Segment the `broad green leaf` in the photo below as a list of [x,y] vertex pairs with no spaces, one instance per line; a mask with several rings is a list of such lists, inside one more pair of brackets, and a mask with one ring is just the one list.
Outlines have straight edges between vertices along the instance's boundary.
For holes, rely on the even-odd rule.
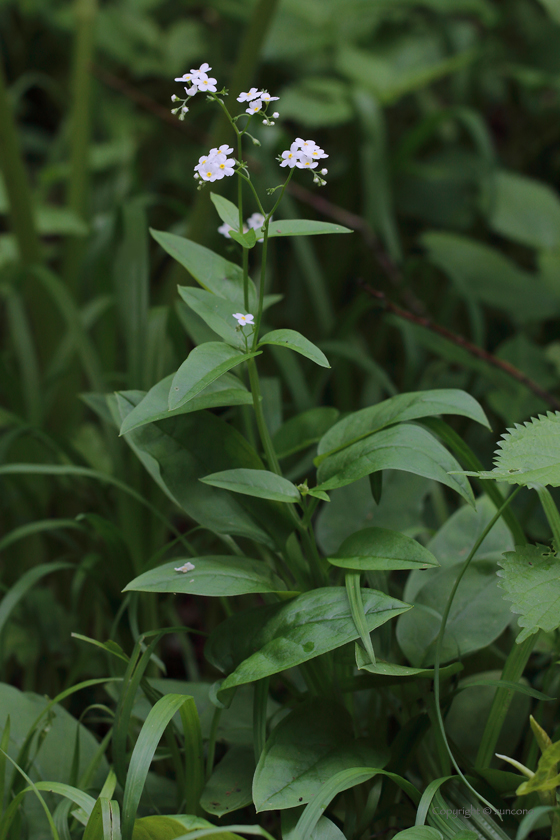
[[207,782],[202,794],[200,803],[205,812],[219,817],[245,807],[253,803],[252,789],[253,777],[255,769],[254,747],[241,746],[231,748],[216,767]]
[[[225,259],[207,248],[180,236],[151,229],[150,233],[166,252],[186,268],[202,288],[229,300],[236,306],[243,306],[243,271],[239,266]],[[255,309],[257,301],[256,292],[253,282],[249,280],[249,295],[250,309]]]
[[[184,286],[179,286],[178,290],[180,295],[190,308],[205,321],[208,326],[230,345],[245,350],[245,342],[242,334],[243,330],[247,336],[253,331],[247,327],[237,330],[237,322],[233,315],[235,311],[240,311],[239,307],[226,298],[202,289]],[[245,311],[241,303],[241,309]]]
[[277,456],[281,459],[287,457],[307,448],[317,442],[336,421],[340,412],[334,407],[317,407],[297,415],[284,423],[273,436],[272,440]]
[[294,503],[300,500],[300,492],[294,484],[281,476],[266,470],[246,469],[241,468],[217,472],[200,479],[203,483],[238,493],[279,502]]
[[279,329],[267,333],[259,342],[258,347],[268,344],[276,345],[290,349],[301,354],[310,359],[320,366],[330,368],[328,360],[321,350],[297,331],[289,329]]
[[428,252],[428,258],[452,279],[459,293],[467,300],[474,300],[508,313],[519,322],[551,318],[559,311],[560,305],[557,296],[553,295],[537,275],[521,269],[511,260],[496,249],[466,237],[446,232],[429,232],[422,235],[421,242]]
[[[340,233],[352,233],[352,230],[341,225],[325,222],[301,219],[295,219],[291,220],[286,220],[270,221],[268,237],[301,236]],[[262,236],[264,232],[262,228],[257,232],[257,236]]]
[[253,782],[253,797],[257,811],[293,808],[302,803],[306,804],[320,793],[323,785],[335,774],[349,768],[363,766],[384,768],[389,754],[375,749],[363,740],[355,740],[350,715],[344,707],[325,700],[312,700],[299,706],[280,721],[267,741],[258,763]]
[[552,632],[560,626],[560,557],[551,549],[542,545],[517,547],[513,551],[509,551],[498,561],[502,568],[498,573],[500,579],[499,586],[505,591],[504,598],[512,602],[511,611],[519,616],[518,623],[522,630],[516,639],[520,643],[541,629],[547,632]]
[[499,234],[529,247],[550,250],[556,249],[560,243],[560,200],[556,192],[547,185],[534,179],[512,172],[501,170],[493,175],[493,194],[488,221],[491,228]]
[[390,469],[398,469],[438,481],[452,488],[471,504],[475,502],[469,483],[460,475],[448,475],[450,471],[457,470],[458,465],[455,459],[432,435],[423,428],[406,423],[402,423],[396,426],[390,427],[348,446],[325,459],[319,466],[318,473],[319,489],[326,490],[342,487],[379,470]]
[[254,247],[257,241],[257,236],[255,230],[252,228],[242,234],[235,230],[232,230],[229,232],[232,239],[242,245],[245,249],[250,249]]
[[221,342],[208,342],[194,348],[173,377],[169,391],[168,402],[168,407],[170,411],[180,408],[194,397],[200,394],[213,382],[218,379],[230,369],[255,356],[258,353],[243,353]]
[[[206,840],[243,840],[240,836],[224,829],[215,827],[205,819],[192,815],[162,815],[143,817],[135,821],[132,840],[176,840],[176,838],[187,838],[196,832],[203,831]],[[215,831],[210,831],[213,827]]]
[[[346,840],[346,837],[338,826],[325,816],[322,816],[316,824],[308,840]],[[299,818],[303,811],[303,807],[294,808],[281,811],[282,840],[292,840],[294,831]]]
[[[371,663],[370,659],[366,652],[356,643],[355,648],[356,665],[358,669],[372,674],[390,677],[415,678],[423,678],[434,679],[434,669],[418,668],[391,663],[376,658],[375,664]],[[462,664],[457,662],[445,667],[440,668],[440,679],[444,679],[462,670]]]
[[[500,598],[497,583],[495,563],[483,560],[472,562],[467,570],[455,595],[447,623],[443,643],[441,661],[447,662],[488,646],[498,638],[512,620],[504,601]],[[401,648],[411,663],[418,668],[434,664],[436,643],[444,610],[457,577],[457,567],[452,567],[431,574],[414,599],[415,608],[408,615],[401,618],[397,626],[397,638]]]
[[[438,830],[430,826],[422,825],[417,825],[399,832],[394,836],[393,840],[419,840],[443,840],[443,834]],[[473,837],[478,835],[472,833]],[[453,837],[457,837],[456,833]]]
[[342,419],[328,430],[319,443],[318,452],[319,456],[315,461],[317,466],[329,455],[395,423],[414,420],[419,418],[443,414],[453,414],[467,417],[490,428],[487,418],[478,402],[466,392],[455,388],[399,394],[375,405],[353,413]]
[[[274,548],[275,540],[282,546],[293,528],[282,505],[263,500],[234,495],[201,483],[199,479],[219,469],[239,466],[260,470],[263,465],[258,455],[242,435],[230,424],[208,412],[197,412],[191,414],[181,415],[153,424],[147,424],[128,433],[124,439],[138,455],[152,476],[177,504],[195,521],[215,532],[248,537]],[[140,400],[133,391],[117,395],[121,422]]]
[[292,834],[292,840],[306,840],[311,836],[312,832],[323,813],[337,794],[370,780],[377,773],[376,768],[357,767],[343,770],[330,777],[323,785],[319,793],[305,808]]
[[145,424],[163,420],[176,415],[215,407],[252,404],[252,396],[238,377],[232,374],[225,373],[208,385],[200,393],[178,408],[170,411],[168,407],[168,400],[171,386],[176,374],[172,374],[166,377],[150,389],[138,405],[127,415],[119,433],[122,435]]
[[540,758],[538,764],[537,770],[533,777],[523,782],[517,790],[517,795],[524,795],[535,792],[542,791],[551,791],[560,786],[560,774],[558,774],[558,762],[560,762],[560,741],[557,741],[546,748]]
[[210,198],[215,207],[220,219],[228,225],[235,231],[239,231],[239,211],[237,206],[221,195],[210,192]]
[[498,443],[499,449],[494,452],[494,469],[490,471],[472,472],[465,472],[464,475],[474,475],[483,479],[493,479],[526,486],[532,484],[549,485],[555,487],[560,486],[560,412],[547,412],[546,416],[541,415],[507,430]]
[[285,590],[285,585],[262,560],[254,560],[233,555],[223,556],[208,555],[199,557],[179,558],[142,574],[127,585],[124,591],[168,592],[218,597],[252,593],[275,592]]
[[336,553],[328,557],[328,561],[335,566],[363,571],[368,570],[385,570],[425,568],[429,566],[439,566],[437,559],[417,541],[401,533],[378,527],[358,531],[344,541]]
[[[224,672],[232,672],[221,685],[220,692],[286,670],[357,639],[359,634],[354,625],[345,587],[327,587],[303,593],[285,603],[263,606],[234,615],[221,624],[211,635],[206,648],[206,657],[215,667]],[[370,631],[411,608],[408,605],[375,590],[363,589],[362,594],[367,625]]]

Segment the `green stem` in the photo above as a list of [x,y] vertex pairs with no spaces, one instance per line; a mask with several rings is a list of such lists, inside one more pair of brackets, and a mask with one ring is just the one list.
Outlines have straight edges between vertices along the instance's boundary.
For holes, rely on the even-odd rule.
[[253,338],[253,345],[252,349],[254,352],[257,348],[263,309],[266,274],[266,265],[268,244],[269,224],[268,216],[263,226],[263,238],[261,264],[261,273],[259,287],[258,309]]
[[[89,147],[91,128],[91,68],[95,45],[95,20],[98,9],[97,0],[76,0],[75,7],[76,33],[72,85],[72,110],[70,120],[70,174],[68,183],[67,200],[68,206],[84,219],[87,217],[88,174],[89,164]],[[79,274],[78,268],[83,250],[83,242],[80,238],[69,237],[66,247],[64,261],[64,274],[68,284],[75,287]]]
[[553,542],[555,551],[560,551],[560,515],[549,490],[545,487],[541,485],[536,484],[532,486],[536,491],[551,529],[553,537]]
[[268,693],[270,677],[255,681],[253,701],[253,725],[254,741],[255,763],[258,763],[265,745],[266,741],[267,707],[268,701]]
[[268,465],[270,470],[279,475],[282,474],[279,464],[265,420],[262,405],[260,388],[255,358],[250,358],[247,363],[249,374],[250,383],[253,399],[253,405],[258,429]]
[[207,750],[206,773],[206,779],[208,780],[212,773],[214,762],[217,733],[218,727],[222,712],[221,708],[215,708],[212,719]]
[[522,488],[518,487],[503,503],[474,544],[459,573],[450,594],[445,608],[436,643],[436,647],[434,667],[434,691],[436,715],[441,734],[451,761],[459,775],[470,790],[485,804],[495,810],[495,808],[480,795],[465,778],[453,755],[448,742],[440,707],[440,664],[445,630],[448,619],[455,595],[462,579],[479,548],[501,516],[503,512]]
[[42,258],[41,244],[35,226],[31,193],[24,162],[20,150],[13,110],[6,84],[2,63],[0,61],[0,164],[8,197],[10,224],[16,240],[21,261],[27,265],[41,262]]

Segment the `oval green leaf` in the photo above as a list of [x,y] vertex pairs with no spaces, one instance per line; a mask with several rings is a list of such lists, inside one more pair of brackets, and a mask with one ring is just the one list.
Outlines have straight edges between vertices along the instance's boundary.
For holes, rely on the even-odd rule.
[[320,366],[330,368],[328,360],[322,351],[306,338],[297,331],[289,329],[279,329],[267,333],[259,342],[258,347],[269,344],[285,347],[301,354],[310,359]]
[[228,225],[235,231],[239,231],[239,211],[237,206],[223,196],[211,192],[210,195],[211,200],[215,207],[220,219]]
[[194,348],[173,377],[169,391],[168,404],[170,412],[179,408],[206,389],[210,384],[232,368],[253,357],[259,353],[243,353],[221,342],[208,342]]
[[[245,311],[242,302],[236,305],[230,300],[202,289],[198,289],[193,287],[179,286],[178,290],[185,303],[216,333],[231,346],[238,348],[245,349],[245,342],[242,335],[242,330],[238,331],[236,319],[232,316],[235,311]],[[252,330],[244,328],[246,334],[250,334]]]
[[[268,237],[299,236],[345,233],[353,233],[354,231],[341,225],[325,222],[302,219],[296,219],[292,220],[288,220],[270,221]],[[256,233],[261,237],[264,232],[262,228]]]
[[398,532],[378,527],[372,527],[357,532],[345,540],[335,554],[330,556],[327,560],[334,566],[358,570],[389,570],[426,568],[440,565],[431,552],[414,539]]
[[128,584],[124,591],[134,591],[182,593],[213,597],[220,597],[256,593],[284,591],[286,587],[280,578],[273,573],[263,561],[230,555],[224,556],[211,555],[177,559],[143,573]]
[[203,483],[246,495],[287,503],[294,503],[300,500],[300,492],[294,484],[281,476],[266,470],[250,469],[243,468],[217,472],[200,479]]

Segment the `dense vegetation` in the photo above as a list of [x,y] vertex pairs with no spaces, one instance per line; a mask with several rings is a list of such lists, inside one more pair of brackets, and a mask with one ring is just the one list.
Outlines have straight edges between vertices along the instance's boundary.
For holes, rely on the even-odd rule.
[[[286,840],[352,840],[397,835],[404,840],[501,840],[560,836],[559,617],[560,613],[560,264],[560,3],[556,0],[210,0],[0,0],[0,397],[0,588],[0,840],[162,840],[255,835]],[[215,156],[227,142],[228,165]]]

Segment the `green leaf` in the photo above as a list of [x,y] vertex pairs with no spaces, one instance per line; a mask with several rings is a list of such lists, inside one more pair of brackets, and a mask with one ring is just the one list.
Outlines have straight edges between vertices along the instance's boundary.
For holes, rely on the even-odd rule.
[[[440,831],[430,826],[422,825],[417,825],[399,832],[394,836],[393,840],[419,840],[443,840],[443,836]],[[456,833],[453,837],[457,837]]]
[[253,778],[255,767],[254,748],[245,746],[238,746],[230,749],[225,756],[215,768],[203,791],[200,802],[203,809],[208,813],[221,817],[227,813],[231,813],[253,803],[252,788]]
[[[341,225],[325,222],[301,219],[294,219],[290,220],[286,220],[270,221],[268,238],[288,236],[302,236],[326,234],[341,233],[352,233],[352,230]],[[258,237],[263,235],[263,228],[257,232]]]
[[499,234],[529,247],[550,250],[555,250],[560,243],[560,200],[555,191],[549,186],[534,179],[512,172],[501,170],[493,175],[493,194],[488,221],[491,228]]
[[239,211],[237,206],[221,195],[210,192],[210,197],[221,220],[231,227],[235,231],[239,231]]
[[560,24],[560,0],[539,0],[548,13],[550,17],[556,24]]
[[[237,330],[237,323],[233,315],[236,310],[241,311],[230,300],[202,289],[184,286],[178,286],[178,292],[190,308],[205,321],[205,323],[225,341],[233,347],[245,349],[245,342],[242,334],[243,330]],[[246,334],[250,334],[251,330],[245,330]],[[240,307],[245,311],[241,302]]]
[[[418,668],[391,663],[378,659],[373,664],[365,651],[356,643],[355,648],[356,665],[359,670],[363,670],[369,673],[387,677],[418,678],[426,678],[434,680],[434,669]],[[463,667],[461,663],[454,663],[446,667],[440,668],[440,679],[444,679],[462,670]]]
[[[164,250],[188,270],[202,288],[231,301],[237,306],[243,306],[243,270],[237,265],[232,263],[205,247],[177,235],[150,229],[151,234]],[[256,307],[257,299],[254,284],[250,280],[249,285],[249,300],[251,310]]]
[[521,784],[517,790],[517,795],[524,795],[539,791],[551,791],[556,789],[560,784],[560,778],[557,765],[560,760],[560,741],[557,741],[546,748],[541,756],[534,776]]
[[[142,574],[129,583],[123,591],[170,592],[215,597],[229,596],[253,593],[275,592],[285,590],[285,585],[262,560],[255,560],[231,555],[225,556],[208,555],[199,557],[179,558]],[[185,574],[178,570],[186,564]]]
[[[510,622],[511,617],[504,602],[499,596],[495,564],[484,560],[472,561],[461,581],[451,608],[443,641],[441,661],[447,662],[488,646],[500,636]],[[414,599],[415,607],[410,613],[411,621],[403,615],[397,626],[397,638],[401,648],[411,663],[419,668],[434,664],[436,643],[444,610],[457,577],[457,567],[452,567],[431,573]]]
[[279,459],[285,458],[307,448],[317,442],[337,420],[340,412],[334,407],[317,407],[297,415],[284,423],[273,436],[272,440],[275,451]]
[[318,470],[319,489],[326,490],[342,487],[379,470],[390,469],[398,469],[438,481],[452,488],[471,504],[474,504],[474,496],[467,480],[455,481],[463,476],[447,474],[451,471],[457,470],[458,463],[443,446],[428,432],[423,428],[406,423],[402,423],[368,436],[332,455],[322,462]]
[[258,347],[268,344],[276,345],[290,349],[301,354],[310,359],[320,366],[330,368],[328,360],[321,350],[297,331],[289,329],[279,329],[267,333],[259,342]]
[[[317,823],[308,840],[346,840],[346,836],[337,825],[323,815]],[[294,809],[285,810],[281,811],[282,840],[292,840],[293,834],[298,820],[303,810],[302,806]]]
[[249,230],[243,233],[239,233],[238,231],[234,230],[229,231],[230,237],[235,241],[242,245],[245,249],[250,249],[254,247],[257,241],[257,236],[255,231],[252,227]]
[[335,554],[327,558],[332,565],[344,568],[359,570],[385,570],[425,568],[429,566],[439,566],[437,559],[417,541],[401,533],[378,527],[374,527],[357,532],[345,540]]
[[194,397],[200,394],[212,383],[229,370],[255,356],[259,353],[243,353],[230,347],[226,344],[219,342],[208,342],[194,348],[173,377],[169,391],[168,406],[170,411],[180,408]]
[[240,836],[231,832],[227,829],[215,827],[205,819],[192,815],[181,815],[166,816],[160,815],[140,818],[135,821],[132,840],[175,840],[179,838],[187,839],[193,836],[204,836],[206,840],[243,840]]
[[52,235],[87,236],[89,232],[89,228],[78,214],[69,207],[65,207],[53,205],[38,205],[35,211],[35,219],[38,232],[44,235]]
[[124,791],[122,828],[123,840],[131,840],[134,822],[150,766],[157,746],[167,726],[183,704],[189,699],[180,694],[167,694],[156,702],[149,713],[139,735],[131,757]]
[[353,118],[353,108],[348,85],[335,77],[304,76],[301,80],[282,89],[282,112],[286,119],[294,119],[298,125],[314,128],[339,125],[349,121]]
[[560,412],[547,412],[547,416],[541,415],[507,430],[498,443],[499,449],[494,452],[494,469],[490,471],[472,472],[464,472],[463,474],[476,476],[482,479],[492,479],[525,486],[532,484],[549,485],[555,487],[560,486]]
[[18,603],[33,586],[45,576],[53,572],[70,568],[74,568],[74,564],[68,562],[59,561],[50,563],[41,564],[34,567],[25,572],[5,594],[0,603],[0,635],[11,613]]
[[119,807],[117,802],[106,797],[99,796],[88,820],[83,836],[83,840],[121,840],[120,819]]
[[422,235],[421,242],[428,252],[428,258],[452,279],[459,293],[468,301],[474,300],[508,313],[519,322],[552,318],[560,309],[558,297],[552,294],[536,274],[521,269],[510,259],[496,249],[463,236],[444,232],[429,232]]
[[336,773],[349,768],[363,766],[384,768],[389,757],[385,751],[377,750],[363,740],[355,740],[350,715],[344,707],[325,700],[312,700],[298,706],[276,726],[266,744],[258,763],[253,782],[253,797],[257,811],[293,808],[302,803],[306,804],[319,795],[324,784]]
[[232,469],[211,474],[199,479],[204,483],[234,492],[285,503],[294,503],[300,500],[300,492],[294,484],[281,476],[267,470],[249,469]]
[[[259,607],[231,616],[212,633],[206,647],[205,655],[215,667],[224,672],[234,672],[222,682],[221,692],[291,668],[356,639],[359,634],[355,627],[344,587],[327,587],[303,593],[287,602]],[[363,589],[362,594],[367,625],[370,631],[410,609],[409,605],[375,590]]]
[[[293,527],[283,506],[269,501],[233,495],[225,491],[202,484],[199,479],[219,469],[241,466],[252,469],[260,469],[264,467],[258,455],[242,435],[230,424],[209,412],[198,412],[179,416],[153,424],[147,424],[128,433],[124,439],[137,454],[146,468],[169,496],[195,521],[215,532],[248,537],[274,549],[276,542],[283,546]],[[139,396],[132,391],[117,396],[121,422],[139,401]]]
[[560,626],[560,557],[547,547],[542,545],[528,546],[516,546],[515,551],[509,551],[498,561],[502,568],[498,573],[500,579],[499,586],[505,591],[504,598],[512,602],[511,611],[519,616],[518,623],[522,630],[516,639],[520,643],[541,629],[547,632],[552,632]]
[[361,589],[360,585],[361,579],[360,573],[351,571],[345,573],[345,584],[349,603],[353,620],[363,645],[371,663],[375,664],[376,659],[371,638],[364,613]]
[[292,834],[292,840],[306,840],[311,836],[312,832],[324,811],[337,794],[370,780],[376,773],[376,769],[359,767],[346,769],[330,777],[323,785],[319,794],[307,805]]
[[442,389],[400,394],[375,405],[353,413],[344,418],[329,429],[320,441],[318,449],[319,457],[314,461],[317,466],[328,456],[388,426],[401,422],[442,414],[451,414],[464,416],[490,428],[487,418],[478,402],[466,392],[458,389]]
[[150,389],[142,400],[127,416],[121,427],[120,434],[122,435],[145,424],[163,420],[176,415],[215,407],[252,404],[252,396],[238,377],[232,374],[225,373],[205,387],[204,390],[181,406],[170,411],[168,407],[168,400],[171,387],[176,374],[172,374],[166,377]]

